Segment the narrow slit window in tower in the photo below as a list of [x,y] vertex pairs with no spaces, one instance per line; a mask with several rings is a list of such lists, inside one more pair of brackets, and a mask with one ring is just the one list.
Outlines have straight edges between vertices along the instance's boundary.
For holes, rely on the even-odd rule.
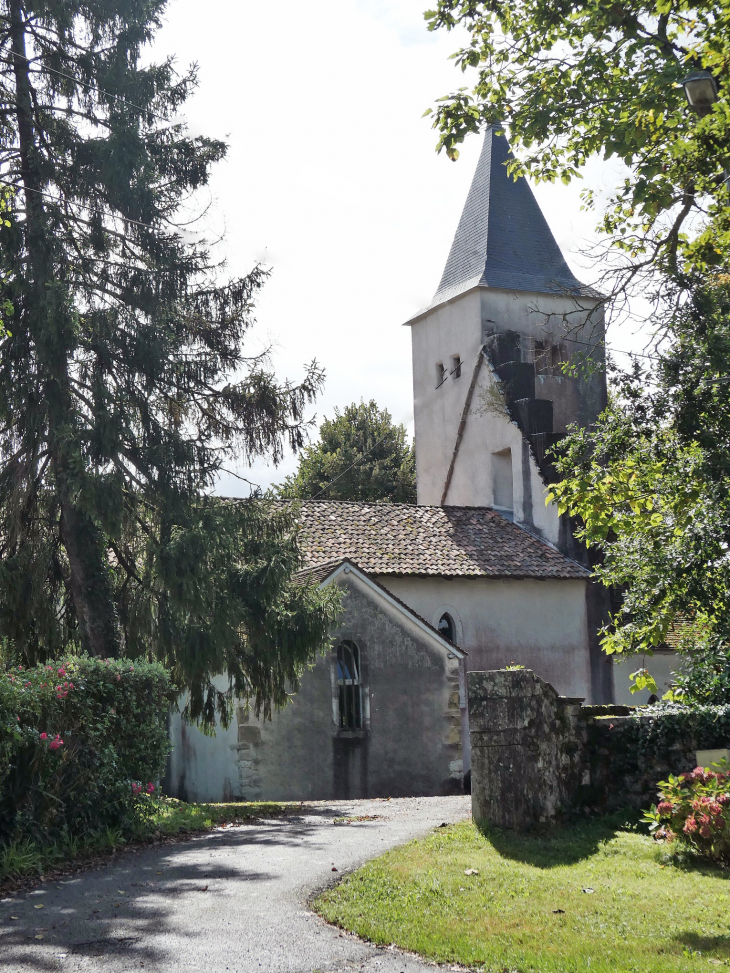
[[461,378],[462,363],[459,355],[457,355],[452,357],[452,374],[455,379]]
[[443,384],[446,378],[446,370],[442,362],[438,362],[436,365],[436,374],[437,388]]
[[513,491],[512,456],[510,448],[492,454],[492,475],[493,497],[493,507],[512,521],[514,508]]

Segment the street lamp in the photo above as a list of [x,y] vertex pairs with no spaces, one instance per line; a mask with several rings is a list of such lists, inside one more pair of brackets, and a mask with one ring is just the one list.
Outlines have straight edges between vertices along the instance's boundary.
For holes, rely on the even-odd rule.
[[705,70],[696,70],[689,74],[682,82],[687,100],[691,109],[701,116],[707,115],[711,110],[712,105],[718,100],[718,88],[717,83],[711,73]]

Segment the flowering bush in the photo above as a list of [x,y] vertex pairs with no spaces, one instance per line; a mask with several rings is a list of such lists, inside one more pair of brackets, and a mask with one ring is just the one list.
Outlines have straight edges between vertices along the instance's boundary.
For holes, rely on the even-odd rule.
[[166,715],[176,695],[166,670],[159,665],[130,660],[104,660],[79,657],[25,669],[21,666],[0,671],[0,840],[31,838],[51,841],[61,834],[89,834],[104,828],[131,826],[154,792],[154,781],[162,775],[169,748]]
[[678,777],[670,776],[668,781],[660,782],[659,789],[660,802],[645,813],[645,820],[649,821],[656,838],[667,843],[675,842],[709,859],[721,862],[730,862],[730,770],[725,765],[718,771],[698,767],[691,773],[685,773]]

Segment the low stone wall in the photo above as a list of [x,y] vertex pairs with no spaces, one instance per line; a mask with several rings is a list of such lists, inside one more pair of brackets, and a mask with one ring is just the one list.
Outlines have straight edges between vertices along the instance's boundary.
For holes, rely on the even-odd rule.
[[586,728],[579,717],[581,699],[560,698],[553,687],[529,670],[499,670],[487,672],[468,672],[469,723],[470,727],[472,807],[475,821],[503,828],[520,828],[555,818],[571,803],[585,776]]
[[522,828],[576,814],[601,813],[625,807],[647,807],[656,800],[657,782],[695,767],[695,750],[726,746],[730,736],[730,707],[670,707],[633,709],[623,706],[581,706],[582,699],[560,697],[552,686],[528,669],[468,673],[468,689],[473,817],[479,823],[502,828]]

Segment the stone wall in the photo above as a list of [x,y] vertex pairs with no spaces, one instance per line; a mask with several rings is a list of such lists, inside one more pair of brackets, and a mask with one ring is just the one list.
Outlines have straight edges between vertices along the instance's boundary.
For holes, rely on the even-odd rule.
[[586,728],[579,718],[581,699],[560,697],[553,688],[529,669],[469,672],[467,678],[471,752],[472,812],[476,823],[505,828],[520,828],[554,819],[573,803],[577,791],[585,777]]
[[694,769],[696,750],[727,746],[730,737],[730,707],[670,707],[636,710],[626,706],[581,706],[581,699],[559,697],[554,688],[528,669],[468,673],[468,696],[471,749],[472,810],[475,821],[488,826],[519,829],[577,814],[603,813],[628,807],[646,808],[656,801],[658,781]]

